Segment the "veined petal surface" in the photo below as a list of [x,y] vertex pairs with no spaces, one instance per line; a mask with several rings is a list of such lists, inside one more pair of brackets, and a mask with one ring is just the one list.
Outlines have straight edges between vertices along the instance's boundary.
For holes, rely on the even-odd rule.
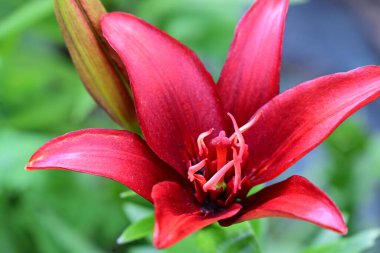
[[286,180],[276,184],[267,187],[255,194],[249,197],[245,203],[243,208],[239,214],[232,218],[221,222],[222,225],[230,225],[234,223],[252,219],[271,217],[280,217],[304,220],[334,231],[343,234],[347,234],[347,227],[339,210],[331,199],[322,191],[306,179],[300,176],[292,176]]
[[104,36],[120,57],[124,64],[129,75],[139,122],[145,138],[148,144],[158,156],[184,175],[186,175],[187,164],[190,159],[197,156],[196,140],[199,134],[214,127],[216,133],[224,128],[225,115],[212,78],[198,58],[192,51],[168,35],[142,20],[132,15],[124,13],[111,13],[103,17],[101,25]]
[[218,89],[226,111],[232,113],[240,126],[246,123],[255,112],[264,104],[279,93],[279,88],[282,48],[286,14],[288,9],[289,0],[257,0],[242,18],[237,27],[233,41],[229,51],[227,59],[218,82]]
[[59,169],[68,170],[91,174],[112,179],[125,185],[151,202],[151,192],[154,185],[162,181],[172,181],[182,182],[182,177],[173,169],[159,159],[150,149],[140,137],[130,132],[121,130],[97,129],[87,129],[72,132],[56,138],[50,141],[40,148],[31,158],[29,162],[26,166],[27,170],[50,169]]
[[243,134],[249,147],[249,156],[246,174],[254,184],[259,184],[273,179],[300,159],[324,140],[348,117],[364,106],[380,97],[380,66],[367,66],[347,72],[324,76],[301,84],[277,96],[260,109],[251,120],[255,121],[252,127]]
[[182,239],[193,232],[209,225],[219,220],[228,218],[236,214],[241,208],[240,204],[235,204],[226,209],[215,211],[210,205],[210,208],[202,206],[197,202],[192,194],[192,191],[181,186],[174,182],[162,182],[153,187],[152,197],[155,207],[155,213],[156,221],[154,231],[154,243],[157,248],[165,248],[170,246]]

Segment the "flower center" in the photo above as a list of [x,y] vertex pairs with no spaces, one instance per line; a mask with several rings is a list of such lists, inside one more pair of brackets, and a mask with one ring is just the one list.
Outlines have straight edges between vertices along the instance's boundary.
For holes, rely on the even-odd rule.
[[207,145],[204,140],[213,133],[214,128],[200,134],[197,140],[198,152],[200,162],[192,165],[190,161],[188,167],[188,177],[190,181],[195,183],[197,189],[202,189],[203,193],[197,193],[198,196],[207,193],[212,194],[216,192],[220,193],[227,189],[230,193],[234,195],[241,189],[242,177],[242,166],[248,156],[248,146],[245,142],[242,133],[252,126],[252,121],[239,128],[234,117],[229,113],[228,113],[234,128],[234,133],[229,137],[227,137],[225,131],[220,131],[217,137],[213,138]]

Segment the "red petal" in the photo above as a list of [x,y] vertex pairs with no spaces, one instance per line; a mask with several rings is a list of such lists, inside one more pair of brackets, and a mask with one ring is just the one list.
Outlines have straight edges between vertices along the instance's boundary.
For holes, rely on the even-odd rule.
[[374,66],[368,66],[344,73],[339,73],[318,78],[295,87],[276,97],[258,111],[255,116],[257,121],[244,135],[249,146],[250,155],[247,166],[250,170],[247,175],[256,185],[274,178],[292,165],[328,137],[339,124],[359,109],[380,96],[380,67]]
[[148,144],[158,156],[185,175],[187,162],[197,154],[196,141],[199,134],[215,127],[216,133],[223,128],[225,116],[222,112],[222,107],[219,100],[215,85],[210,75],[193,52],[163,32],[147,23],[131,15],[123,13],[112,13],[103,17],[101,25],[105,37],[121,58],[128,72],[135,100],[136,109],[143,134]]
[[209,225],[221,219],[231,217],[237,213],[242,207],[238,204],[234,204],[228,209],[215,212],[206,209],[199,204],[188,190],[180,187],[177,183],[169,182],[162,182],[153,187],[152,197],[154,201],[156,221],[154,235],[154,243],[157,248],[165,248],[170,246],[197,230]]
[[280,217],[304,220],[334,231],[343,234],[347,234],[347,227],[339,210],[331,199],[321,190],[306,179],[300,176],[292,176],[286,180],[268,187],[248,198],[243,208],[237,217],[220,222],[223,225],[230,225],[234,223],[252,219],[268,217]]
[[225,110],[233,114],[239,125],[246,123],[253,114],[264,104],[279,93],[279,84],[281,61],[282,44],[286,15],[289,3],[289,0],[257,0],[241,20],[236,30],[234,39],[230,48],[226,63],[222,71],[220,79],[218,83],[220,95],[225,106]]
[[152,187],[159,182],[167,180],[173,180],[178,181],[180,177],[177,172],[161,161],[149,148],[141,138],[134,134],[127,131],[102,129],[88,129],[69,133],[54,139],[50,141],[40,148],[31,158],[29,162],[26,166],[27,170],[46,169],[58,169],[69,170],[92,174],[99,176],[110,178],[123,184],[130,188],[148,200],[152,201],[151,195]]

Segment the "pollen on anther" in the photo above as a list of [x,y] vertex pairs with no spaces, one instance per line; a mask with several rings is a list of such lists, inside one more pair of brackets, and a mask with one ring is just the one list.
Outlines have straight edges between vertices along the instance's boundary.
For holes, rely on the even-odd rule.
[[189,166],[188,173],[188,178],[192,183],[194,180],[194,174],[203,168],[206,164],[207,158],[203,160],[197,164],[193,165],[194,166]]
[[211,134],[214,130],[212,127],[211,129],[207,131],[200,134],[197,139],[197,143],[198,147],[199,155],[200,156],[202,157],[203,155],[207,156],[208,154],[208,149],[204,141],[205,138]]

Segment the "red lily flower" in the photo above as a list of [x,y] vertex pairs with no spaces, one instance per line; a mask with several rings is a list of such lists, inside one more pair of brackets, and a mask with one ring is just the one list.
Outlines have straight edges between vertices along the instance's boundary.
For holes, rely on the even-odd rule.
[[145,140],[130,132],[121,130],[91,129],[72,132],[52,140],[34,153],[26,169],[62,169],[89,173],[113,179],[127,186],[154,204],[156,221],[154,232],[154,243],[157,248],[169,247],[191,233],[216,221],[225,226],[250,219],[266,217],[284,217],[304,220],[345,235],[347,229],[339,210],[328,196],[302,176],[294,176],[282,182],[267,187],[253,195],[247,196],[249,190],[254,186],[268,181],[276,177],[324,140],[342,121],[361,107],[380,97],[380,67],[368,66],[351,71],[322,77],[301,84],[279,95],[279,81],[282,41],[288,0],[258,0],[248,11],[239,23],[227,60],[217,85],[195,54],[189,49],[158,29],[132,15],[123,13],[109,13],[102,18],[101,25],[104,37],[120,57],[128,73],[138,118]]

